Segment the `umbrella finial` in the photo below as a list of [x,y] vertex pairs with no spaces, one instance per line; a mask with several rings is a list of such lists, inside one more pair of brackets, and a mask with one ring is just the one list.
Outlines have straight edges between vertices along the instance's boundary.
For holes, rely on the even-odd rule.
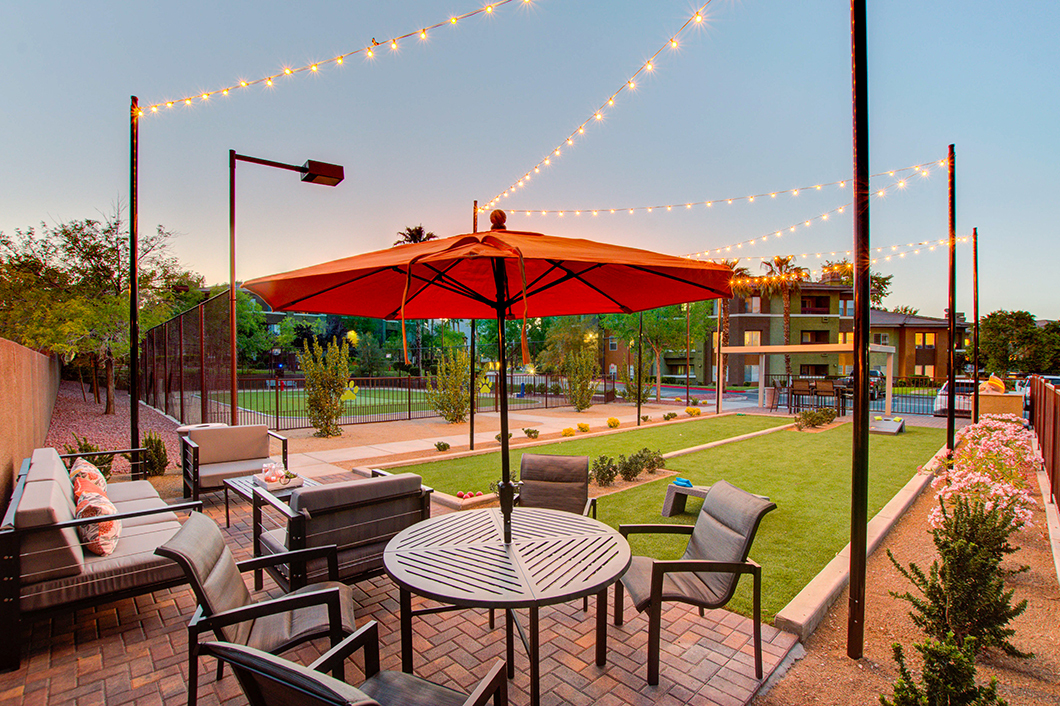
[[491,226],[491,230],[506,230],[506,211],[499,209],[492,211],[490,216]]

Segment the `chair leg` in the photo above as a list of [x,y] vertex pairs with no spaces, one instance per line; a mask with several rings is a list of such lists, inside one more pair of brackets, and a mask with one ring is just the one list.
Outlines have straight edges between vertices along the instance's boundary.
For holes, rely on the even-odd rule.
[[615,585],[615,597],[614,624],[620,627],[623,623],[623,613],[624,587],[620,579]]
[[189,661],[188,688],[188,706],[196,706],[197,700],[198,666],[198,634],[189,629],[188,639]]
[[652,686],[658,685],[659,680],[661,630],[661,600],[653,600],[650,604],[648,610],[649,624],[647,670],[647,683]]
[[761,569],[756,567],[753,573],[753,636],[756,679],[761,680],[763,677],[763,663],[762,648],[761,625]]
[[586,597],[583,597],[583,612],[588,612],[589,607],[588,600],[588,596],[584,596]]
[[495,628],[495,609],[490,607],[489,612],[488,621],[489,629],[492,630]]
[[223,670],[224,664],[223,660],[218,660],[218,663],[216,673],[216,681],[220,681],[223,677]]
[[699,614],[701,618],[704,618],[705,616],[705,610],[703,607],[699,607]]

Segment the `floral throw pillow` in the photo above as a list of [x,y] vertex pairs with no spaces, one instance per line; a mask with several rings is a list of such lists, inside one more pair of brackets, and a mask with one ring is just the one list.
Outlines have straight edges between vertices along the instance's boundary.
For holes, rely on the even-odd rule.
[[94,483],[90,480],[83,476],[78,476],[73,478],[74,486],[74,492],[75,502],[80,500],[81,496],[85,494],[94,494],[106,497],[106,491]]
[[70,475],[71,483],[75,483],[76,479],[80,477],[85,479],[97,486],[105,493],[107,488],[107,483],[106,479],[102,473],[96,466],[83,458],[77,458],[71,469]]
[[[79,536],[85,548],[100,556],[108,556],[115,550],[121,529],[121,520],[105,520],[99,522],[82,525],[77,528]],[[77,519],[117,514],[117,510],[105,495],[87,492],[79,497],[76,509],[76,515]]]

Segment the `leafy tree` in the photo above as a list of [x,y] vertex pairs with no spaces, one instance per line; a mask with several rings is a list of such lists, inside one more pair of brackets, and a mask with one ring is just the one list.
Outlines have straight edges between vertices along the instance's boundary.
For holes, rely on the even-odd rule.
[[[522,319],[513,319],[504,321],[506,359],[509,370],[513,371],[522,366],[521,341]],[[476,346],[478,354],[487,359],[495,359],[498,351],[498,328],[496,320],[482,320],[476,321],[477,329],[477,337]],[[545,327],[544,320],[540,318],[528,318],[526,323],[527,327],[527,337],[531,350],[545,337]]]
[[[741,281],[752,276],[748,268],[739,265],[739,259],[723,260],[720,263],[732,269],[732,287],[733,298],[744,298],[748,296],[754,291],[753,287]],[[719,346],[724,347],[729,345],[730,323],[730,308],[727,302],[721,305],[722,329],[719,338]],[[718,382],[724,378],[724,372],[727,368],[727,353],[722,358],[721,368],[718,372]]]
[[[295,315],[288,315],[281,321],[279,333],[276,339],[277,344],[285,351],[298,351],[303,349],[306,343],[318,338],[325,332],[325,324],[318,318],[307,318]],[[336,333],[331,337],[345,339],[345,330],[341,335]]]
[[895,642],[892,646],[894,657],[899,666],[899,678],[894,685],[893,702],[880,695],[881,706],[1007,706],[1007,702],[997,695],[997,681],[995,676],[987,687],[977,686],[975,682],[975,638],[969,638],[963,647],[958,645],[950,633],[941,642],[933,639],[913,645],[923,658],[922,682],[918,685],[907,668],[901,645]]
[[980,351],[986,357],[985,365],[988,370],[1002,374],[1015,371],[1022,372],[1038,372],[1037,368],[1040,363],[1037,359],[1036,351],[1039,337],[1039,330],[1036,326],[1034,316],[1025,311],[1012,311],[998,310],[982,318],[980,325]]
[[544,371],[557,371],[562,369],[568,356],[583,350],[589,350],[595,354],[599,344],[596,316],[570,316],[568,317],[552,317],[545,322],[546,329],[545,334],[544,347],[537,357],[538,367]]
[[385,366],[385,358],[383,350],[374,335],[368,331],[359,336],[356,346],[358,372],[361,377],[372,377],[380,375],[383,371]]
[[919,309],[908,305],[900,305],[892,308],[891,311],[894,313],[898,313],[910,316],[915,316],[919,314]]
[[[888,297],[893,275],[883,275],[870,269],[870,305],[876,308],[882,308],[883,299]],[[822,270],[832,270],[829,279],[825,280],[823,275],[821,281],[837,281],[842,284],[853,286],[853,266],[847,258],[836,261],[825,261],[822,266]]]
[[437,237],[433,232],[425,231],[422,224],[414,227],[407,227],[402,231],[398,232],[399,239],[394,242],[394,245],[412,244],[425,242],[437,239]]
[[265,315],[258,301],[243,290],[237,289],[236,298],[237,333],[237,362],[239,366],[245,367],[261,359],[263,355],[273,347],[274,337],[269,331],[265,323]]
[[[791,296],[800,292],[802,279],[808,278],[808,271],[804,267],[794,265],[795,256],[777,256],[771,261],[763,261],[761,266],[767,270],[766,279],[762,280],[759,286],[763,296],[772,297],[781,296],[783,304],[783,342],[786,346],[790,341]],[[790,354],[784,353],[785,372],[788,377],[792,375]]]
[[583,347],[569,353],[564,362],[563,371],[567,379],[567,398],[579,413],[592,406],[592,400],[597,390],[599,383],[594,379],[599,370],[598,360],[595,350]]
[[[471,401],[470,394],[472,375],[472,370],[470,354],[466,349],[461,348],[443,352],[439,360],[437,376],[427,379],[427,396],[433,408],[450,424],[464,422],[470,410]],[[480,373],[475,381],[474,388],[479,389],[484,381],[485,376]]]
[[329,342],[326,350],[322,348],[318,340],[313,338],[312,349],[307,341],[302,353],[297,354],[298,361],[306,380],[305,386],[307,410],[310,422],[318,430],[313,436],[322,437],[341,436],[342,430],[337,421],[345,411],[345,406],[341,398],[346,391],[349,378],[349,346],[344,340],[340,345],[335,338]]

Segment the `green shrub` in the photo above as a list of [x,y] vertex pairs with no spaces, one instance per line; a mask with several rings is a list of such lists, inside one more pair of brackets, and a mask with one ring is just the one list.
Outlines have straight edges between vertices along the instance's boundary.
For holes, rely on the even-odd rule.
[[444,452],[450,449],[450,444],[446,442],[442,441],[435,442],[435,448],[440,452]]
[[910,603],[912,621],[935,640],[944,640],[948,634],[955,636],[956,644],[962,648],[968,639],[973,638],[979,647],[997,647],[1013,657],[1029,658],[1033,654],[1021,652],[1008,639],[1016,632],[1006,624],[1026,610],[1026,599],[1012,606],[1013,590],[1005,590],[1004,581],[1005,572],[1000,565],[1003,556],[1015,551],[1007,539],[1018,526],[1013,520],[1013,509],[993,505],[989,511],[983,501],[957,498],[952,511],[943,510],[942,526],[932,530],[933,541],[941,559],[933,562],[926,575],[914,562],[907,568],[900,565],[888,550],[888,556],[901,573],[918,589],[922,597],[907,592],[890,594]]
[[623,455],[620,455],[617,464],[618,473],[622,479],[628,482],[635,481],[643,469],[642,460],[636,453],[627,458]]
[[677,417],[678,416],[676,412],[668,412],[663,415],[663,417],[664,421],[668,421],[673,419]]
[[547,384],[542,382],[543,383],[537,383],[535,387],[537,394],[545,394],[548,390]]
[[558,383],[552,383],[548,388],[548,393],[557,396],[563,394],[563,390],[562,386]]
[[535,439],[538,438],[540,433],[538,429],[528,428],[524,428],[523,431],[526,436],[531,439]]
[[699,400],[700,399],[692,397],[694,398],[690,398],[689,403],[690,401],[691,406],[698,406],[699,402]]
[[594,378],[598,370],[596,351],[592,349],[584,349],[570,352],[565,359],[563,367],[567,380],[567,398],[576,411],[582,412],[592,406],[592,400],[597,390],[599,384]]
[[[77,446],[64,445],[64,450],[66,454],[89,454],[92,452],[102,451],[100,447],[88,441],[86,437],[79,437],[76,432],[72,433]],[[104,477],[109,480],[114,456],[111,452],[98,455],[85,455],[84,458],[98,468]]]
[[836,416],[836,412],[833,408],[827,407],[815,410],[804,410],[795,417],[796,428],[800,430],[809,427],[825,426],[835,420]]
[[630,375],[629,366],[623,366],[619,374],[619,380],[622,384],[622,389],[617,391],[617,395],[621,397],[628,402],[635,404],[639,402],[642,404],[648,401],[652,385],[651,376],[646,374],[642,366],[640,380],[640,385],[638,389],[636,375]]
[[297,354],[298,363],[305,377],[305,395],[307,411],[310,422],[317,430],[314,436],[321,437],[341,436],[342,431],[337,421],[345,411],[345,405],[341,398],[345,391],[350,376],[349,369],[349,345],[344,339],[341,346],[334,337],[329,343],[326,350],[322,348],[318,340],[314,338],[312,350],[308,341],[304,341],[304,352]]
[[650,417],[649,415],[642,415],[641,418],[642,422],[649,422],[651,418]]
[[[427,379],[427,397],[431,406],[450,424],[464,422],[470,411],[471,400],[470,395],[472,369],[470,356],[467,350],[462,348],[444,352],[438,362],[437,376]],[[481,388],[483,375],[473,383],[476,390]]]
[[[502,437],[500,433],[499,433],[495,435],[495,438],[498,443],[501,443]],[[512,438],[513,434],[512,432],[508,432],[507,436],[509,440],[510,439]]]
[[975,682],[975,638],[967,638],[963,648],[958,646],[952,634],[948,634],[941,642],[931,639],[913,646],[923,656],[923,667],[921,683],[917,684],[906,666],[901,645],[895,642],[892,647],[895,659],[899,666],[899,677],[893,687],[893,702],[880,695],[880,703],[884,706],[1006,706],[1007,702],[997,695],[997,677],[992,678],[988,686],[977,686]]
[[665,467],[665,461],[661,451],[657,450],[653,451],[645,447],[634,454],[639,457],[641,466],[644,471],[653,474],[659,469]]
[[613,458],[604,454],[594,460],[591,468],[590,475],[594,480],[598,486],[603,487],[611,486],[618,474],[618,468]]
[[141,453],[143,470],[148,476],[163,476],[169,464],[167,449],[161,437],[156,433],[148,432],[143,439],[142,445],[146,450]]

